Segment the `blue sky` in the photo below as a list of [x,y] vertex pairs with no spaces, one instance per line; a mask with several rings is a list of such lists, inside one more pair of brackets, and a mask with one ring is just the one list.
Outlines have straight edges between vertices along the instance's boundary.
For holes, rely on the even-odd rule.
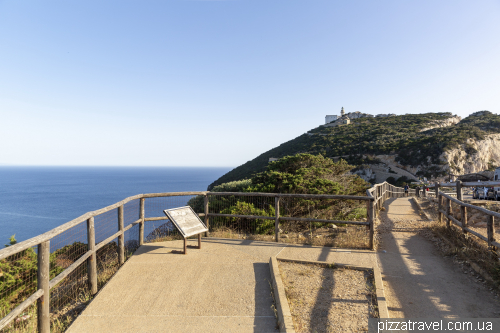
[[78,165],[237,166],[323,123],[325,114],[338,114],[341,108],[369,113],[396,113],[451,112],[464,117],[480,109],[500,113],[500,1],[331,1],[259,0],[243,1],[0,1],[0,165]]

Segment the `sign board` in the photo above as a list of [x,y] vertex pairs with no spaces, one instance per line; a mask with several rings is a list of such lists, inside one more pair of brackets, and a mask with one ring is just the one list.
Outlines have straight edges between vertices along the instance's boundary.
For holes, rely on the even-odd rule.
[[202,233],[203,232],[207,232],[208,230],[206,226],[197,215],[190,206],[182,207],[164,210],[165,214],[176,227],[182,235],[185,238]]

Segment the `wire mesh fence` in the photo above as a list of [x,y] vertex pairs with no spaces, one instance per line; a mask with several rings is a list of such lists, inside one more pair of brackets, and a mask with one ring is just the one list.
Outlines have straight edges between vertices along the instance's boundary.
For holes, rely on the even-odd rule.
[[235,234],[250,235],[269,235],[274,233],[275,201],[275,196],[248,196],[226,195],[217,195],[209,195],[209,213],[216,214],[225,214],[269,217],[269,219],[261,218],[233,217],[220,217],[216,216],[210,217],[210,222],[209,226],[211,234],[217,236],[217,232],[230,232]]
[[51,331],[55,332],[64,331],[83,310],[92,298],[89,287],[88,280],[87,264],[85,261],[75,269],[57,285],[50,290],[50,305]]
[[124,205],[124,227],[126,227],[135,222],[139,219],[140,215],[140,200],[134,200],[129,202]]
[[[370,234],[369,227],[364,225],[353,225],[348,222],[367,222],[367,206],[366,201],[343,199],[313,198],[286,196],[279,196],[278,204],[279,210],[279,241],[281,242],[352,248],[367,248],[370,243]],[[215,194],[209,195],[210,230],[210,237],[235,238],[242,238],[271,241],[275,241],[276,196]],[[212,214],[224,214],[241,215],[238,217],[216,216]],[[335,220],[337,223],[310,220]],[[261,216],[261,218],[253,218],[247,216]],[[311,219],[305,221],[299,219]]]
[[[34,293],[37,289],[37,247],[35,246],[0,260],[0,319],[4,317]],[[8,325],[2,332],[29,332],[31,328],[36,330],[37,326],[36,305],[27,308]]]
[[129,259],[139,247],[139,224],[137,224],[124,232],[125,261]]
[[118,209],[113,209],[109,211],[101,214],[94,217],[95,239],[96,244],[97,244],[108,238],[115,234],[118,230]]
[[[92,298],[93,281],[91,277],[93,269],[90,263],[89,251],[97,245],[101,246],[95,253],[95,268],[97,279],[97,290],[101,289],[120,268],[121,251],[124,252],[124,261],[128,260],[140,246],[141,198],[124,203],[122,211],[118,206],[93,217],[87,222],[83,221],[58,234],[50,239],[50,281],[63,272],[67,275],[50,288],[50,309],[51,331],[56,332],[63,332],[85,307]],[[210,236],[234,238],[244,238],[273,241],[275,236],[276,195],[236,195],[214,194],[208,196],[210,214],[230,214],[239,216],[210,216]],[[0,261],[0,319],[4,317],[22,302],[37,292],[37,246],[19,252]],[[366,247],[369,236],[366,226],[350,226],[339,224],[293,220],[280,220],[279,227],[280,241],[342,247]],[[279,199],[279,217],[286,218],[332,219],[356,221],[366,221],[366,203],[354,200],[310,199],[285,197]],[[171,221],[167,219],[163,210],[185,206],[189,203],[198,214],[204,212],[204,196],[191,196],[164,196],[144,198],[144,243],[181,239],[182,237]],[[2,332],[16,332],[33,331],[37,329],[36,301],[9,324]],[[119,230],[119,213],[123,211],[123,217],[123,243],[115,236]],[[94,245],[87,243],[95,235]],[[105,244],[100,243],[114,237]],[[120,250],[120,244],[125,246]]]
[[[50,307],[51,325],[52,329],[56,331],[65,327],[74,319],[85,306],[91,298],[88,285],[87,263],[85,261],[51,289],[50,294]],[[80,258],[89,250],[87,230],[87,223],[81,223],[73,227],[52,238],[50,242],[51,275],[49,279],[52,279],[76,262]]]
[[110,242],[105,245],[96,252],[97,279],[98,289],[99,290],[105,285],[118,270],[120,265],[119,261],[119,257],[118,238],[115,238]]

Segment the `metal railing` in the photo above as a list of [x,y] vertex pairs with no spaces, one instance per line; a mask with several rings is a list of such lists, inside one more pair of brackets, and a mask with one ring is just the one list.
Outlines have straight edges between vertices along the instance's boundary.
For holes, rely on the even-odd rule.
[[[23,322],[36,319],[32,329],[41,332],[49,332],[62,308],[71,303],[74,307],[91,299],[104,284],[134,252],[137,248],[145,243],[171,236],[179,236],[163,214],[164,209],[182,206],[186,203],[186,197],[203,196],[203,213],[199,213],[205,220],[207,227],[211,230],[210,221],[220,218],[236,218],[253,220],[274,221],[274,241],[280,241],[280,223],[310,222],[365,226],[369,231],[369,249],[374,249],[374,222],[376,218],[376,212],[388,198],[404,196],[404,189],[385,183],[375,185],[366,191],[366,196],[229,192],[180,192],[141,194],[130,197],[107,207],[87,213],[43,234],[15,244],[0,250],[0,263],[10,267],[14,267],[30,258],[32,265],[26,278],[6,291],[0,290],[0,306],[5,306],[0,313],[0,330],[18,330],[15,325],[22,326]],[[307,211],[307,207],[331,205],[332,201],[353,202],[366,202],[366,221],[335,220]],[[267,212],[273,211],[269,207],[274,205],[274,215],[234,214],[216,208],[217,197],[242,203],[245,197],[261,198],[260,207],[268,206]],[[265,210],[254,207],[253,212],[264,212]],[[158,222],[168,222],[158,226],[154,224]],[[30,314],[26,314],[27,309],[31,309]],[[36,302],[36,310],[32,309]]]

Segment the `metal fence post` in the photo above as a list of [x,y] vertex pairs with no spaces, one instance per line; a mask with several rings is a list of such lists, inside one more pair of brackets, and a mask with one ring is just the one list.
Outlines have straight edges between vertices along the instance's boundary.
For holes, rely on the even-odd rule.
[[[204,199],[204,212],[205,214],[204,221],[207,228],[208,230],[209,228],[209,201],[208,194],[205,194]],[[209,232],[208,231],[205,233],[205,237],[208,237]]]
[[38,245],[38,256],[37,285],[38,289],[42,289],[44,293],[37,301],[38,328],[38,332],[43,333],[50,333],[50,308],[49,304],[50,300],[50,289],[49,285],[50,273],[50,240],[42,243]]
[[145,214],[145,198],[141,198],[140,201],[140,213],[139,220],[140,218],[139,227],[139,246],[142,246],[144,243],[144,234]]
[[[118,242],[119,254],[118,252],[119,258],[119,263],[121,266],[124,262],[125,253],[124,252],[124,235],[123,233],[118,236]],[[124,208],[122,204],[118,209],[118,230],[123,232],[124,224]]]
[[275,199],[275,241],[278,242],[279,242],[279,234],[280,236],[279,229],[279,214],[280,216],[279,207],[279,200],[280,200],[279,196],[276,196]]
[[88,241],[89,251],[92,251],[92,255],[87,259],[88,275],[89,287],[92,295],[97,294],[97,272],[96,263],[95,240],[94,217],[92,217],[87,220],[87,235]]

